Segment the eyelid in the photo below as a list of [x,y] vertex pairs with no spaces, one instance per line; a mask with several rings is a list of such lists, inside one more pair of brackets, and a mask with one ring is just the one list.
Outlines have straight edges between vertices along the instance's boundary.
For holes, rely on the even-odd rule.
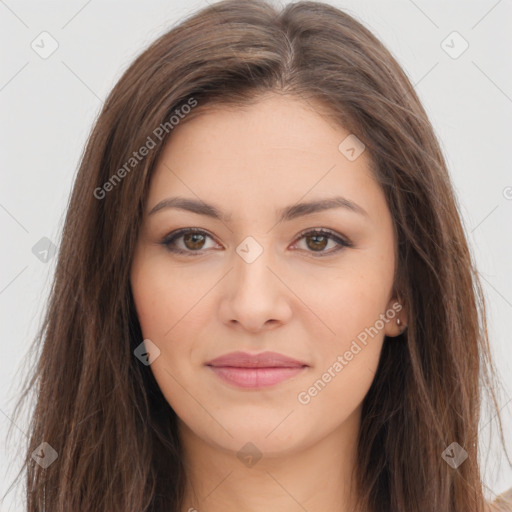
[[326,228],[309,228],[302,231],[297,235],[293,244],[294,245],[307,235],[324,235],[338,244],[336,247],[328,251],[306,251],[307,256],[320,257],[326,257],[340,252],[345,248],[353,247],[353,243],[345,236]]
[[204,229],[200,228],[191,227],[189,228],[183,228],[173,231],[165,236],[160,243],[165,247],[172,253],[189,255],[196,256],[204,254],[204,250],[199,250],[195,251],[189,250],[184,250],[177,248],[169,248],[170,244],[181,237],[187,234],[200,234],[205,235],[213,240],[218,244],[214,236]]
[[[322,235],[326,236],[339,245],[337,247],[328,251],[304,251],[315,257],[328,256],[338,252],[345,248],[353,247],[353,243],[345,236],[326,228],[307,228],[296,235],[292,246],[295,245],[307,235]],[[205,235],[210,238],[218,244],[214,236],[204,229],[200,228],[189,227],[176,230],[166,235],[162,240],[160,244],[167,248],[172,253],[196,256],[204,254],[205,250],[201,249],[196,251],[190,250],[184,250],[176,248],[170,248],[170,244],[184,235],[194,233]]]
[[346,237],[332,230],[325,228],[309,228],[302,231],[297,235],[296,240],[298,240],[309,234],[320,234],[329,235],[331,239],[332,239],[348,247],[352,247],[353,243]]

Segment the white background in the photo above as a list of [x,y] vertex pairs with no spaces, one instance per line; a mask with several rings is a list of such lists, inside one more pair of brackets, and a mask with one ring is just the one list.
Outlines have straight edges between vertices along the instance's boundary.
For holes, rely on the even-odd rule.
[[[0,375],[0,439],[4,440],[22,375],[24,355],[38,327],[56,260],[43,264],[30,250],[44,236],[58,245],[64,213],[86,137],[106,95],[129,64],[153,40],[194,10],[207,4],[203,1],[150,0],[145,2],[104,0],[30,1],[0,0],[0,32],[2,63],[0,67],[1,155],[0,223],[3,242],[0,279],[1,342]],[[510,0],[452,1],[401,0],[329,1],[359,19],[383,41],[406,71],[421,98],[442,145],[461,207],[461,212],[486,293],[491,344],[504,387],[500,399],[506,435],[512,440],[512,356],[510,333],[512,329],[512,176],[509,153],[512,122],[512,24],[512,4]],[[512,473],[504,458],[499,467],[491,455],[484,475],[490,497],[512,486]],[[7,491],[17,466],[16,445],[0,443],[0,494]],[[467,50],[455,60],[446,53],[440,43],[455,30],[470,44]],[[31,44],[45,30],[59,43],[56,51],[45,60],[31,48]],[[21,485],[10,492],[0,511],[23,511]],[[481,425],[482,445],[488,454],[500,447],[487,444],[491,418],[484,418]],[[15,429],[23,439],[28,429],[20,421]],[[454,50],[461,48],[461,41],[448,39]]]

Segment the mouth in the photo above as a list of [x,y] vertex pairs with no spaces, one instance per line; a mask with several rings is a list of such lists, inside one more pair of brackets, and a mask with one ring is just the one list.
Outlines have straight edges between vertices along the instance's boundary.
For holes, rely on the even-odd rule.
[[252,355],[244,352],[234,352],[210,361],[205,364],[221,379],[226,382],[239,388],[256,389],[276,385],[293,377],[305,371],[309,366],[305,363],[278,353],[272,352],[267,352]]

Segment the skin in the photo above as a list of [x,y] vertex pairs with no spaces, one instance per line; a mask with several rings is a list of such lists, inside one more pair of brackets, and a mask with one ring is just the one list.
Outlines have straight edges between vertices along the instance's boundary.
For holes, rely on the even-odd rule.
[[[383,326],[353,358],[306,404],[298,402],[298,394],[308,390],[349,348],[358,335],[398,304],[393,289],[396,243],[391,216],[384,195],[370,173],[368,150],[351,162],[337,148],[349,132],[325,119],[307,103],[288,95],[269,94],[245,108],[212,107],[175,127],[151,179],[146,211],[133,260],[130,279],[140,325],[145,339],[150,339],[161,351],[150,367],[164,395],[179,417],[179,434],[184,449],[188,484],[183,510],[204,512],[257,511],[351,511],[357,490],[350,478],[356,462],[356,442],[361,419],[361,404],[373,380],[383,343],[392,343],[400,331],[396,318],[407,324],[405,307]],[[271,350],[305,362],[309,366],[297,376],[264,389],[240,389],[224,382],[204,364],[213,358],[238,350],[255,353]],[[360,205],[368,214],[362,215],[345,208],[328,209],[279,223],[277,210],[297,203],[340,195]],[[174,208],[166,208],[148,216],[152,208],[162,200],[176,195],[215,204],[228,218],[224,221]],[[189,253],[184,255],[171,253],[161,241],[174,230],[193,227],[207,231],[203,238],[181,237],[173,244]],[[300,238],[301,231],[325,228],[354,244],[333,253],[338,245],[333,239],[316,241],[312,235]],[[264,251],[249,264],[235,250],[250,235]],[[249,441],[262,456],[254,465],[244,464],[236,454]]]

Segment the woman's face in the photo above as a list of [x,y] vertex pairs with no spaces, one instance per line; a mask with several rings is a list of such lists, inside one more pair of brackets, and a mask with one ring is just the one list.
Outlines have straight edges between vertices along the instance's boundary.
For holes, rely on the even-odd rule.
[[[375,375],[384,337],[399,334],[396,318],[407,319],[393,296],[395,245],[392,221],[383,193],[370,174],[368,154],[351,133],[330,124],[303,103],[288,96],[269,95],[250,107],[212,110],[175,127],[152,177],[144,220],[131,269],[131,285],[142,332],[160,351],[150,367],[162,392],[190,434],[216,448],[239,451],[245,444],[268,456],[307,448],[330,434],[358,429],[361,404]],[[277,356],[268,358],[234,359],[211,365],[212,360],[238,351],[254,355],[272,351],[295,361],[290,363]],[[181,232],[172,239],[175,232],[195,228],[196,233]],[[329,205],[321,202],[343,197]]]

